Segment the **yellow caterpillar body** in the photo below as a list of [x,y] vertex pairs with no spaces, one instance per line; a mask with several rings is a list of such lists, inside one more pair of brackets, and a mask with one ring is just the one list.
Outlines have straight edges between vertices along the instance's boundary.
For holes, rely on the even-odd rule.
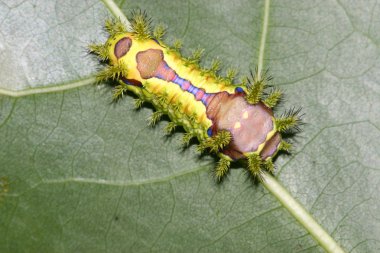
[[281,96],[281,91],[273,90],[266,98],[262,98],[269,79],[257,72],[249,84],[241,83],[237,85],[233,83],[233,75],[232,71],[225,77],[218,76],[219,63],[215,62],[210,69],[204,69],[199,66],[199,51],[188,58],[181,57],[178,47],[171,48],[162,42],[163,29],[159,27],[152,33],[144,13],[139,12],[134,14],[132,21],[132,31],[127,31],[120,21],[107,21],[106,26],[110,36],[105,44],[98,44],[90,45],[90,50],[96,54],[103,60],[108,61],[109,66],[98,74],[98,80],[117,79],[119,84],[115,89],[114,98],[117,99],[129,90],[138,96],[137,105],[147,102],[152,103],[156,109],[151,119],[153,125],[163,114],[167,114],[171,120],[167,127],[168,132],[172,131],[178,125],[183,127],[187,132],[184,137],[184,142],[188,143],[191,138],[196,137],[200,143],[198,147],[200,151],[208,150],[219,155],[220,160],[215,170],[216,179],[221,180],[228,170],[231,161],[243,159],[247,161],[247,168],[254,177],[259,178],[263,169],[273,172],[273,167],[272,159],[279,150],[289,151],[291,145],[282,139],[282,134],[290,129],[297,129],[300,123],[299,110],[292,110],[280,118],[275,118],[272,109],[277,103]]

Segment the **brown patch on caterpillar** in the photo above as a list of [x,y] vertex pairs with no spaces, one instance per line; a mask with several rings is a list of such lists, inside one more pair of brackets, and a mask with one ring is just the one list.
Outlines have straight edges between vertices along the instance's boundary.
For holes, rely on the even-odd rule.
[[125,37],[121,39],[115,44],[114,53],[117,59],[121,58],[122,56],[126,55],[130,48],[132,44],[132,40],[130,38],[126,37]]
[[281,142],[281,136],[278,132],[270,138],[265,144],[265,145],[260,154],[263,160],[267,159],[268,157],[272,157],[276,152]]
[[139,70],[140,76],[144,79],[148,79],[153,77],[156,75],[156,71],[161,63],[163,62],[163,54],[162,50],[154,49],[150,49],[138,53],[136,56],[137,66],[138,72]]
[[236,160],[244,158],[244,155],[240,152],[233,148],[232,149],[232,145],[231,144],[227,146],[227,148],[222,151],[223,154],[233,159],[234,160]]
[[[254,105],[248,103],[245,99],[245,95],[240,93],[230,94],[226,92],[222,92],[215,95],[215,96],[211,101],[206,111],[208,118],[212,120],[213,124],[213,133],[216,133],[221,130],[228,130],[232,136],[232,141],[223,151],[223,153],[236,160],[237,159],[243,158],[243,153],[256,152],[260,144],[264,143],[268,134],[272,131],[274,126],[272,118],[274,113],[261,102]],[[270,149],[271,145],[269,145],[268,150]]]
[[124,83],[136,86],[142,87],[142,83],[140,81],[133,79],[127,79],[123,77],[121,77],[121,80],[125,81],[124,82]]
[[147,79],[155,77],[162,79],[166,81],[172,81],[176,74],[174,70],[167,66],[166,62],[164,60],[164,56],[162,50],[156,49],[150,49],[140,52],[136,56],[137,68],[142,78]]

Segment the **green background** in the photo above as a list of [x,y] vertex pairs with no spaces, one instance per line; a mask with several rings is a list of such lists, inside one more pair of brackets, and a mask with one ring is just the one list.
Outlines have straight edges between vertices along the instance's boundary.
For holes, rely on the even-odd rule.
[[[161,122],[154,128],[148,127],[146,120],[153,111],[147,106],[138,111],[133,110],[133,98],[127,97],[118,103],[111,103],[111,87],[86,85],[101,67],[94,57],[86,53],[86,44],[103,41],[107,38],[102,28],[105,18],[113,16],[101,1],[0,0],[0,252],[308,252],[324,252],[307,232],[262,185],[253,185],[242,168],[234,168],[222,184],[215,184],[210,173],[216,161],[210,156],[200,157],[193,146],[183,150],[180,145],[183,132],[178,131],[170,138],[164,137],[163,129],[167,122]],[[277,159],[276,177],[347,252],[380,252],[380,246],[380,60],[380,1],[271,1],[264,67],[269,68],[276,85],[287,93],[279,113],[289,106],[302,106],[307,124],[295,143],[295,151],[292,156],[282,156]],[[230,1],[115,1],[128,16],[131,9],[138,8],[145,10],[153,20],[168,25],[168,43],[177,38],[184,40],[184,54],[197,47],[206,48],[205,65],[217,56],[228,66],[236,66],[243,75],[256,67],[259,52],[265,1],[242,0]],[[62,90],[44,94],[44,87],[53,87]],[[18,95],[26,90],[27,96],[12,97],[5,94]],[[81,87],[69,88],[77,82]]]

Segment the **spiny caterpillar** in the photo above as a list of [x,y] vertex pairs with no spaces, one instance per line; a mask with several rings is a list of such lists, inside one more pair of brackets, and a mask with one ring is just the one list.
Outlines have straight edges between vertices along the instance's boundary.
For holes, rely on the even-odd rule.
[[145,102],[151,102],[156,109],[151,118],[152,126],[166,113],[171,120],[166,127],[166,131],[170,133],[178,126],[182,126],[187,133],[182,137],[185,145],[195,136],[199,141],[198,150],[202,152],[207,150],[218,155],[220,159],[215,169],[215,177],[219,181],[227,174],[231,161],[246,160],[247,169],[254,178],[261,179],[261,174],[264,169],[270,172],[274,170],[272,159],[280,150],[289,151],[292,145],[283,139],[283,134],[293,130],[298,130],[301,122],[300,110],[291,110],[280,117],[275,118],[272,110],[280,100],[282,93],[277,89],[273,89],[268,95],[265,91],[271,78],[264,73],[258,73],[252,74],[250,79],[245,78],[240,84],[234,84],[235,71],[231,70],[227,71],[227,76],[223,77],[218,75],[220,65],[219,61],[214,61],[209,69],[203,68],[199,66],[202,50],[196,50],[192,56],[185,58],[180,55],[180,43],[176,42],[171,48],[162,41],[165,30],[161,25],[157,26],[152,32],[151,23],[145,12],[132,12],[131,29],[129,32],[120,20],[106,20],[105,28],[110,36],[105,44],[93,44],[89,46],[90,51],[109,64],[106,68],[98,73],[97,77],[98,81],[110,80],[116,80],[120,83],[115,87],[113,97],[116,101],[128,91],[132,91],[137,97],[135,105],[139,107]]

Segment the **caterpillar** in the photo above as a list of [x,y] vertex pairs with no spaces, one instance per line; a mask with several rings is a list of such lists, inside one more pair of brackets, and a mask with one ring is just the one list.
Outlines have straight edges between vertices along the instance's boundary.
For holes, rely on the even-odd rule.
[[214,176],[220,182],[227,173],[233,161],[245,161],[249,174],[260,180],[263,170],[273,173],[274,169],[273,159],[279,151],[289,152],[293,144],[284,140],[284,134],[291,132],[298,131],[301,121],[300,109],[292,109],[279,117],[274,116],[273,109],[281,99],[282,93],[279,89],[273,89],[267,94],[268,83],[271,79],[266,72],[261,73],[257,71],[249,78],[245,78],[239,83],[234,82],[236,70],[228,70],[226,76],[219,76],[220,62],[215,60],[209,68],[203,68],[199,65],[201,57],[203,51],[198,49],[189,57],[181,56],[180,47],[181,43],[177,42],[172,46],[166,45],[162,40],[165,33],[163,26],[159,25],[152,29],[150,20],[144,11],[132,12],[131,27],[129,31],[120,20],[107,20],[104,27],[109,34],[108,40],[103,44],[89,44],[89,51],[97,55],[100,60],[107,63],[107,67],[100,71],[97,76],[97,81],[117,80],[118,84],[114,89],[113,99],[118,100],[128,91],[133,92],[137,97],[135,104],[138,109],[144,102],[152,103],[156,110],[150,118],[150,124],[154,125],[165,113],[171,120],[165,128],[167,133],[171,133],[177,126],[182,126],[186,132],[183,138],[183,143],[187,145],[194,136],[199,142],[197,149],[201,152],[208,151],[217,155],[220,159],[215,167]]

